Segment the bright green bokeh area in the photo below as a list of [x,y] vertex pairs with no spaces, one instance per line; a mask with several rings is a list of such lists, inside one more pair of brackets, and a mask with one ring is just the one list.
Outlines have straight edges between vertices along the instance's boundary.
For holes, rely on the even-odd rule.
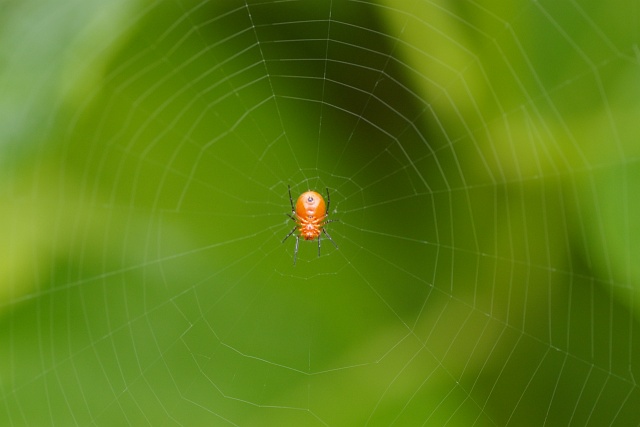
[[[624,3],[491,2],[483,5],[407,1],[357,2],[79,2],[7,2],[0,20],[0,204],[0,391],[1,425],[480,425],[638,425],[638,287],[640,283],[640,205],[635,194],[640,185],[638,25]],[[280,243],[290,229],[288,184],[296,196],[308,188],[331,191],[331,217],[340,220],[327,226],[339,249],[324,239],[319,259],[315,242],[300,244],[297,266],[292,265],[294,240]]]

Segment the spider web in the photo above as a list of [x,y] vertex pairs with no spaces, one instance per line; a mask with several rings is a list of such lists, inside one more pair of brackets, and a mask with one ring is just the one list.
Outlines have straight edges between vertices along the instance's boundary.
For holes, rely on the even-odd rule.
[[[112,2],[70,1],[2,2],[0,188],[3,237],[0,241],[0,422],[4,425],[307,425],[635,425],[640,424],[638,374],[639,203],[633,193],[640,183],[638,5],[629,2],[549,1],[457,2],[401,1],[204,1]],[[291,227],[288,185],[296,196],[309,189],[331,194],[328,230],[338,248],[324,240],[318,258],[316,242],[302,242],[293,266],[294,238],[281,243]]]

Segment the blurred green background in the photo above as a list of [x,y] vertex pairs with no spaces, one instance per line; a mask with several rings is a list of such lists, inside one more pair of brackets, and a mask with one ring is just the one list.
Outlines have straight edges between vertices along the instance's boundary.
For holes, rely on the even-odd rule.
[[[640,64],[640,6],[631,2],[490,1],[483,4],[415,1],[128,1],[33,0],[0,2],[0,425],[212,425],[259,426],[448,425],[638,425],[640,421],[638,306],[640,277]],[[315,242],[300,244],[297,265],[293,266],[293,239],[280,243],[292,226],[287,186],[297,195],[308,189],[332,193],[329,231],[339,250],[325,240],[319,259]]]

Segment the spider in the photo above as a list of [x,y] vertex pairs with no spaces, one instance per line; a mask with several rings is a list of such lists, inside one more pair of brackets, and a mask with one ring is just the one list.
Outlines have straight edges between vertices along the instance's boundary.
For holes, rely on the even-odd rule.
[[327,232],[324,227],[328,223],[337,221],[336,219],[326,220],[328,216],[330,201],[330,197],[328,188],[326,188],[327,194],[327,204],[319,193],[310,190],[301,194],[297,200],[295,207],[294,206],[290,186],[288,186],[291,209],[291,214],[286,214],[297,224],[283,239],[283,244],[297,229],[300,235],[296,235],[296,242],[293,263],[296,264],[299,242],[301,236],[306,240],[318,239],[318,258],[320,255],[321,239],[320,239],[322,232],[329,239],[336,248],[338,247]]

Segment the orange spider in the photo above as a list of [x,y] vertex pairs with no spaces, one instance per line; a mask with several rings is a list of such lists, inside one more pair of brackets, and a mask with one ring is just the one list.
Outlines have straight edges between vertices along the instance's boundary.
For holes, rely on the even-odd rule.
[[328,216],[330,201],[330,197],[328,188],[326,189],[327,193],[327,204],[319,193],[310,190],[301,194],[297,200],[295,207],[292,200],[291,191],[289,186],[289,195],[291,206],[291,214],[286,214],[297,224],[283,239],[283,244],[297,229],[300,235],[296,235],[296,243],[294,253],[294,266],[296,262],[300,236],[307,240],[318,239],[318,258],[320,255],[321,239],[320,238],[323,232],[336,248],[338,247],[324,228],[325,225],[338,220],[326,220]]

